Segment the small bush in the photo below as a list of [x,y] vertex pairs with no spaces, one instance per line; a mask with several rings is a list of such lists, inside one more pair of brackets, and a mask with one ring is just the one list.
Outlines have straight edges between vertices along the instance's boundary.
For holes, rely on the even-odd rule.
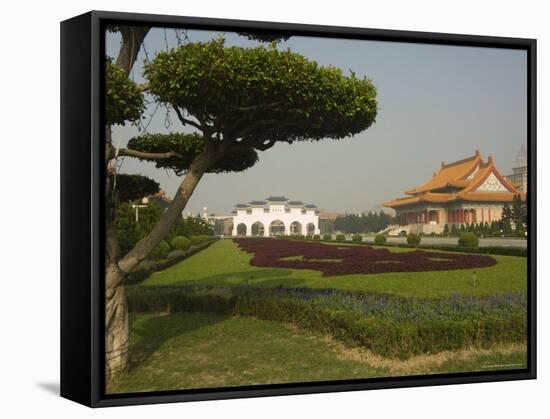
[[317,234],[316,233],[313,237],[313,240],[320,240],[321,238],[321,236]]
[[352,241],[357,242],[362,242],[363,240],[363,238],[361,234],[354,234],[352,237]]
[[167,258],[168,255],[170,251],[170,247],[168,243],[165,241],[163,241],[150,253],[148,258],[151,260],[161,260]]
[[377,234],[374,240],[376,244],[385,244],[387,240],[387,238],[385,234]]
[[332,240],[332,235],[330,234],[326,234],[323,236],[323,240]]
[[458,239],[459,246],[466,247],[475,248],[479,246],[479,239],[476,234],[471,232],[467,232],[460,235],[459,240]]
[[313,236],[312,235],[308,235],[304,238],[307,240],[312,240],[313,238]]
[[409,245],[418,246],[421,242],[421,236],[420,234],[410,233],[407,236],[407,242]]
[[191,244],[191,242],[187,237],[183,236],[176,236],[171,242],[171,247],[176,250],[180,250],[184,251],[188,250]]
[[337,234],[336,236],[336,240],[339,241],[345,241],[345,235],[343,234]]
[[190,236],[189,239],[192,246],[196,245],[212,240],[212,237],[207,235],[198,235],[194,236]]

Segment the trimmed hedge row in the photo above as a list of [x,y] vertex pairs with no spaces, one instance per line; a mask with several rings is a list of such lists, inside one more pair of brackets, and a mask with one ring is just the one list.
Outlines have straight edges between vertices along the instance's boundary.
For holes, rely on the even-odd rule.
[[190,248],[182,254],[169,258],[162,259],[157,261],[151,265],[144,268],[139,268],[127,275],[124,283],[127,285],[132,285],[140,283],[149,277],[152,273],[166,269],[182,261],[204,249],[208,247],[218,239],[211,237],[211,241],[203,243],[194,247]]
[[301,300],[290,298],[278,298],[256,297],[249,295],[232,295],[226,292],[199,292],[187,294],[177,287],[132,287],[128,290],[129,312],[213,312],[234,315],[253,316],[257,318],[291,323],[303,328],[329,334],[337,339],[362,346],[384,357],[405,359],[418,354],[460,349],[466,347],[486,348],[496,344],[525,341],[527,332],[527,323],[526,316],[512,316],[505,318],[488,316],[475,320],[425,320],[414,322],[400,322],[372,317],[366,317],[354,311],[321,309]]
[[[406,244],[396,243],[387,243],[373,243],[378,246],[409,248],[417,248],[421,250],[437,250],[450,252],[469,253],[510,256],[527,257],[528,255],[528,248],[512,247],[486,246],[474,248],[464,247],[459,246],[431,245],[414,246]],[[350,241],[346,242],[348,243],[356,245],[364,245],[371,246],[374,244],[372,243],[363,242],[361,243]],[[321,240],[325,242],[330,240]]]

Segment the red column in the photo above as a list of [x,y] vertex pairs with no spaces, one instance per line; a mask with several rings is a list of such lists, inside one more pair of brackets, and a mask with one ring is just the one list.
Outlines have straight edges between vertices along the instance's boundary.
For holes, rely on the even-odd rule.
[[463,224],[464,222],[464,210],[462,207],[460,210],[460,223]]
[[425,211],[425,223],[428,224],[429,222],[429,213],[427,208]]
[[481,211],[481,220],[483,224],[484,222],[484,209],[482,206]]
[[477,209],[472,210],[473,212],[473,223],[477,224]]

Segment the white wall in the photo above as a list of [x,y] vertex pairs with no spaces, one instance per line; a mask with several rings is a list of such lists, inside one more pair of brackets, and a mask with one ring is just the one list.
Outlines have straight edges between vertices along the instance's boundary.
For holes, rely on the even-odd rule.
[[233,229],[232,236],[238,236],[238,226],[243,223],[246,227],[246,236],[252,236],[252,225],[259,221],[264,227],[264,237],[270,237],[269,228],[272,222],[277,221],[281,221],[285,226],[285,235],[291,234],[290,227],[292,223],[297,222],[301,224],[301,231],[296,234],[307,235],[307,226],[310,222],[315,225],[314,234],[320,234],[319,225],[319,216],[315,214],[315,210],[307,210],[304,215],[301,208],[290,208],[290,212],[285,212],[285,205],[270,205],[270,212],[264,212],[264,208],[252,208],[250,215],[245,208],[237,210],[237,215],[233,217]]
[[[140,0],[82,0],[78,2],[44,2],[19,0],[4,2],[2,10],[3,22],[1,26],[2,62],[7,64],[0,67],[2,84],[3,146],[0,166],[5,196],[11,197],[2,208],[2,262],[3,298],[0,306],[2,325],[2,345],[0,391],[2,395],[1,416],[8,418],[40,417],[137,419],[144,418],[250,418],[275,419],[301,417],[322,418],[382,417],[433,418],[540,418],[548,414],[549,375],[549,333],[550,305],[540,303],[549,299],[548,243],[550,224],[542,215],[549,212],[550,194],[539,193],[539,286],[539,381],[498,383],[252,399],[106,409],[93,411],[54,396],[59,380],[59,100],[59,21],[91,9],[128,11],[365,27],[511,36],[539,38],[538,93],[539,162],[550,161],[549,99],[550,49],[550,28],[545,1],[463,0],[459,2],[425,1],[372,1],[340,0],[336,2],[281,0],[270,2],[235,0],[184,1],[166,0],[159,2]],[[550,168],[540,163],[538,185],[550,185]]]

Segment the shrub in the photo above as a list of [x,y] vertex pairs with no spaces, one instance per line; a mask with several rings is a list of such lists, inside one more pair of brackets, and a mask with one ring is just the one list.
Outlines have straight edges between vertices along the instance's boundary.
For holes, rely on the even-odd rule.
[[171,242],[171,246],[173,249],[185,251],[189,249],[191,242],[187,237],[183,236],[176,236]]
[[345,241],[345,235],[343,234],[337,234],[336,236],[336,240],[339,241]]
[[478,247],[479,243],[479,239],[475,233],[470,232],[466,232],[466,233],[461,234],[458,241],[459,245],[459,246],[466,247]]
[[361,234],[354,234],[352,237],[352,241],[356,242],[360,242],[364,239],[363,238]]
[[198,235],[194,236],[190,236],[189,238],[192,246],[197,245],[203,243],[212,239],[212,236],[204,235]]
[[387,239],[386,235],[384,234],[377,234],[374,240],[376,244],[382,244],[386,243]]
[[170,251],[170,247],[168,243],[164,240],[150,253],[148,258],[151,260],[159,260],[166,259]]
[[323,240],[332,240],[332,235],[330,234],[326,234],[323,236]]
[[320,240],[321,238],[321,236],[317,234],[316,233],[313,237],[313,240]]
[[311,235],[306,235],[305,238],[307,240],[312,240],[313,238],[313,236]]
[[421,236],[420,234],[410,233],[407,236],[407,242],[409,245],[418,246],[421,242]]

